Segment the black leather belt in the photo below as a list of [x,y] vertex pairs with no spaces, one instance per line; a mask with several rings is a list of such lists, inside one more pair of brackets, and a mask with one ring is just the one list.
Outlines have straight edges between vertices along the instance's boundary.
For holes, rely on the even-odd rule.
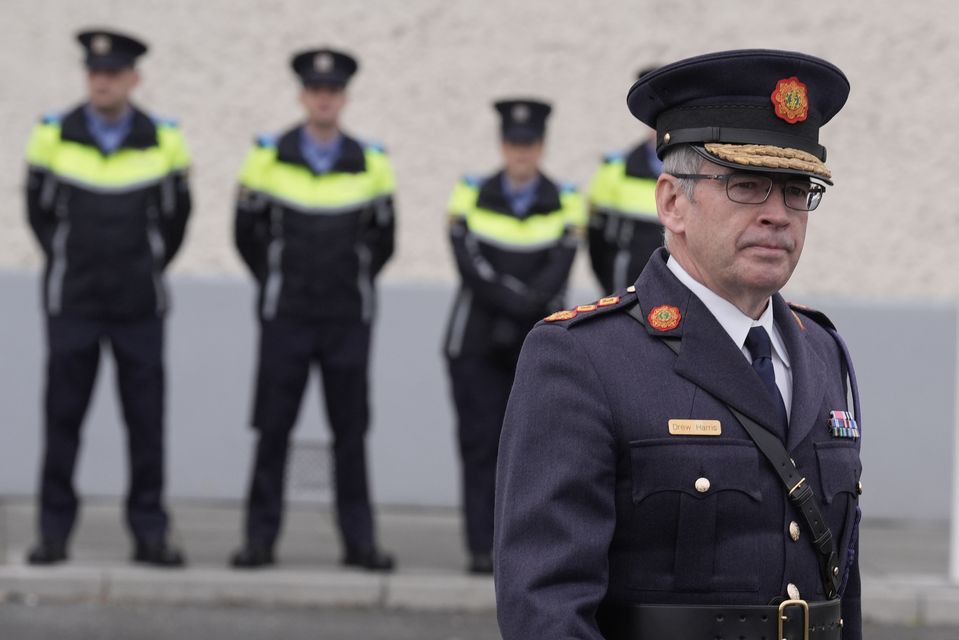
[[766,640],[840,640],[842,630],[841,605],[839,600],[809,603],[803,600],[787,600],[779,605],[757,605],[737,606],[715,605],[696,606],[676,605],[603,605],[597,615],[597,622],[606,640]]

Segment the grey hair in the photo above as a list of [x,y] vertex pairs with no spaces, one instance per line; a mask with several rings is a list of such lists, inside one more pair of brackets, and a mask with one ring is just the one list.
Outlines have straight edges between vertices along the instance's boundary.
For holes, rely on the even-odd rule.
[[[703,157],[688,144],[683,144],[667,151],[663,161],[663,173],[670,174],[696,173],[700,172],[704,161]],[[696,181],[691,179],[683,178],[676,178],[679,188],[689,200],[693,201],[693,197]],[[669,229],[664,228],[664,246],[668,248],[672,235]]]
[[[693,149],[691,145],[683,144],[668,151],[663,161],[663,172],[667,174],[685,173],[689,174],[698,173],[701,169],[704,160],[702,156]],[[693,200],[695,181],[690,179],[678,178],[679,187],[689,200]]]

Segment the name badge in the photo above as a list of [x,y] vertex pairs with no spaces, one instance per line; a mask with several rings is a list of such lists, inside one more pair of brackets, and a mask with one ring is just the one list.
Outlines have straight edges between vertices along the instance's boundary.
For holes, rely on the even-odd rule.
[[722,432],[721,422],[718,420],[684,419],[670,419],[668,423],[668,427],[670,435],[703,436],[719,436]]

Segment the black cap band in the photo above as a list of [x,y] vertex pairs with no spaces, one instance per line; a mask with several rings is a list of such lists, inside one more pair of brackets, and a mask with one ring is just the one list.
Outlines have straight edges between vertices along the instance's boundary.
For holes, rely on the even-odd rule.
[[657,154],[661,156],[669,149],[681,144],[694,144],[699,145],[707,143],[747,144],[770,145],[780,147],[798,149],[814,155],[825,163],[826,157],[826,148],[805,138],[767,131],[750,129],[740,129],[717,127],[700,127],[696,128],[679,129],[660,132],[657,136]]

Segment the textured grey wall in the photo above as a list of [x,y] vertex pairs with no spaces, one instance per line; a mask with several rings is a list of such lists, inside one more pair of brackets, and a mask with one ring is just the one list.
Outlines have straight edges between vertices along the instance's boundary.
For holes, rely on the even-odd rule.
[[[197,209],[177,271],[209,275],[241,272],[229,238],[233,184],[243,156],[256,132],[274,131],[298,119],[295,83],[286,63],[291,50],[326,42],[356,51],[362,63],[345,121],[351,131],[386,143],[398,170],[401,224],[398,257],[385,274],[388,281],[451,281],[453,272],[442,234],[445,204],[451,186],[461,173],[492,170],[496,162],[495,119],[489,104],[494,97],[514,93],[541,95],[555,101],[546,167],[557,177],[585,184],[602,153],[627,146],[638,136],[639,126],[625,111],[625,92],[636,69],[647,64],[727,48],[764,47],[796,49],[823,56],[847,71],[853,88],[847,108],[822,132],[837,182],[811,223],[807,253],[792,283],[800,293],[948,297],[959,293],[953,252],[959,238],[959,181],[953,176],[959,132],[954,114],[959,98],[955,69],[959,54],[959,4],[945,0],[909,3],[898,0],[808,0],[800,5],[755,1],[547,0],[361,0],[163,0],[4,0],[0,5],[0,75],[5,81],[0,107],[0,204],[0,266],[33,267],[39,260],[19,217],[22,147],[39,113],[72,105],[81,95],[80,51],[71,37],[79,27],[106,23],[142,34],[154,47],[142,64],[145,81],[138,98],[159,114],[179,117],[194,151]],[[577,282],[587,286],[581,262]]]
[[[957,311],[949,305],[924,302],[880,304],[842,300],[812,300],[827,311],[845,335],[855,358],[864,404],[864,508],[870,517],[942,519],[949,516]],[[168,470],[170,494],[180,496],[238,498],[245,493],[254,439],[246,425],[249,410],[255,336],[251,288],[243,279],[180,277],[173,279],[174,310],[168,328]],[[393,286],[383,289],[374,349],[373,386],[374,425],[370,443],[375,497],[382,503],[429,505],[457,504],[459,494],[459,471],[446,375],[439,344],[452,292],[446,285]],[[36,276],[26,272],[0,271],[0,296],[5,308],[0,332],[0,412],[0,494],[26,494],[35,491],[41,419],[39,415],[43,357],[41,316],[38,312]],[[79,485],[86,494],[117,495],[126,487],[124,441],[110,367],[102,369],[94,403],[87,421],[79,474]],[[306,446],[297,458],[293,498],[324,499],[325,458]],[[325,422],[320,418],[319,386],[312,382],[294,437],[311,444],[328,440]],[[579,302],[595,299],[595,291],[576,291],[570,298]]]

